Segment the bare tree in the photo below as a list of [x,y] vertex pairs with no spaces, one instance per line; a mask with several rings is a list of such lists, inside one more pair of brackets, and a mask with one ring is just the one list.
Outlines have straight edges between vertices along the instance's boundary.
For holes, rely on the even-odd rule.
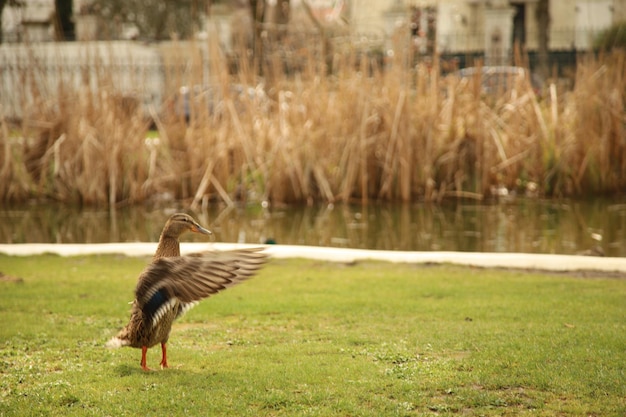
[[542,78],[546,79],[550,74],[548,47],[549,47],[549,29],[550,23],[549,4],[549,0],[538,0],[536,11],[536,16],[538,31],[538,38],[537,71]]
[[275,9],[274,17],[275,31],[273,38],[278,42],[287,31],[287,26],[289,22],[290,14],[290,0],[278,0]]
[[[253,30],[253,44],[254,56],[257,64],[263,63],[264,53],[264,35],[267,35],[267,40],[273,42],[280,42],[287,31],[290,15],[290,0],[277,0],[271,22],[268,22],[269,16],[269,6],[265,0],[249,0],[250,13],[252,18]],[[262,72],[262,66],[258,69]]]
[[198,29],[201,16],[199,12],[205,8],[196,0],[94,0],[94,8],[107,26],[108,37],[117,39],[120,35],[119,31],[120,24],[127,23],[135,25],[139,32],[139,37],[154,40],[169,39],[173,34],[180,38],[186,38],[190,36]]
[[74,23],[72,20],[73,8],[72,0],[55,0],[55,14],[54,18],[55,36],[56,40],[64,41],[65,40],[75,40]]
[[263,49],[262,36],[263,24],[265,20],[266,5],[264,0],[250,0],[250,12],[252,17],[253,33],[253,51],[255,59],[260,62],[263,55]]

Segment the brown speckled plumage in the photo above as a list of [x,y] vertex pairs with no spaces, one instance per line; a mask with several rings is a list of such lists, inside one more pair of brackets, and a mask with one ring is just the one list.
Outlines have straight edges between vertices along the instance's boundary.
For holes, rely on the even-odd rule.
[[242,249],[227,251],[212,251],[180,256],[179,236],[188,231],[206,234],[211,233],[202,227],[192,218],[186,214],[176,213],[169,218],[161,234],[158,247],[151,264],[147,266],[139,277],[136,289],[129,322],[118,334],[107,343],[108,347],[128,346],[142,349],[141,367],[147,371],[146,356],[147,349],[160,343],[162,348],[161,367],[167,367],[166,346],[174,320],[179,317],[201,300],[229,287],[237,284],[253,276],[267,260],[261,248]]

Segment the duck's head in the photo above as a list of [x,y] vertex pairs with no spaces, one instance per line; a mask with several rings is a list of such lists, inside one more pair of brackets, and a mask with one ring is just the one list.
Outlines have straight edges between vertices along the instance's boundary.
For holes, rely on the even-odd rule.
[[187,232],[199,233],[208,235],[212,234],[212,232],[204,228],[188,214],[182,213],[175,213],[169,218],[164,227],[163,231],[163,235],[177,238]]

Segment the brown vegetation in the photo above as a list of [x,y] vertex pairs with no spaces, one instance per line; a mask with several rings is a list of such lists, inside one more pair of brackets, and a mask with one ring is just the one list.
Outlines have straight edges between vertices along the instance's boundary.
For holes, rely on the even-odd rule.
[[[106,71],[96,71],[98,76],[74,89],[75,83],[59,82],[54,92],[41,90],[37,65],[19,76],[24,89],[23,118],[15,128],[2,118],[0,133],[0,199],[7,202],[43,197],[70,202],[116,205],[138,203],[163,194],[197,203],[210,197],[227,202],[245,198],[285,203],[322,201],[431,200],[457,197],[483,199],[505,190],[544,196],[573,196],[616,193],[626,189],[626,119],[623,100],[626,89],[626,54],[617,52],[600,58],[588,57],[579,62],[573,90],[561,91],[549,86],[539,95],[526,79],[517,80],[510,90],[498,95],[483,94],[479,80],[440,76],[438,68],[420,64],[408,69],[401,53],[380,68],[377,61],[356,53],[336,53],[326,66],[305,51],[295,51],[299,72],[284,73],[284,59],[267,62],[264,71],[268,100],[231,93],[231,84],[257,85],[260,81],[245,62],[239,62],[237,74],[229,74],[228,64],[216,53],[210,64],[223,93],[218,108],[195,102],[188,122],[166,107],[161,114],[152,113],[159,135],[150,135],[145,110],[114,92]],[[176,74],[167,74],[171,85],[177,82]]]

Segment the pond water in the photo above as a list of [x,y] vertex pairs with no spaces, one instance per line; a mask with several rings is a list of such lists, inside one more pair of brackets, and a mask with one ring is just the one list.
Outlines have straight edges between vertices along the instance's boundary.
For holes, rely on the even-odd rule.
[[[317,206],[262,207],[258,205],[234,208],[215,205],[193,215],[215,233],[208,241],[252,243],[274,242],[280,244],[308,245],[390,250],[435,251],[514,252],[572,254],[599,248],[607,256],[626,257],[626,201],[571,201],[515,200],[507,203],[481,204],[458,202],[451,204],[389,204]],[[0,243],[87,243],[157,241],[165,219],[178,208],[148,208],[141,206],[112,211],[56,205],[32,205],[0,209]],[[187,235],[182,240],[203,241],[207,237]]]

